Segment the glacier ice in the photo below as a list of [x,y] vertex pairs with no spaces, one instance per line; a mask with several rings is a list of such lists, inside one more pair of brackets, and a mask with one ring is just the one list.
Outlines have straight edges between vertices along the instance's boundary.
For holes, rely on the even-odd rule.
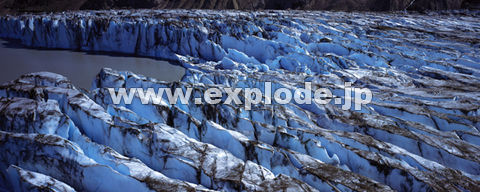
[[19,192],[22,191],[40,191],[47,190],[57,192],[74,192],[75,190],[71,187],[62,182],[59,181],[51,177],[41,174],[26,170],[14,165],[10,165],[7,170],[8,178],[9,182],[13,184],[13,191]]
[[[214,190],[239,191],[480,191],[480,57],[478,12],[444,13],[430,15],[395,13],[356,13],[301,11],[255,11],[147,10],[114,10],[110,11],[85,11],[48,14],[29,14],[0,17],[0,37],[19,39],[26,45],[35,47],[124,53],[173,61],[186,68],[186,74],[180,82],[165,82],[129,72],[104,69],[99,72],[90,91],[79,90],[63,76],[47,72],[27,74],[0,86],[0,147],[4,152],[0,167],[0,188],[20,188],[26,186],[41,186],[47,182],[49,186],[66,190],[141,191],[207,191]],[[275,105],[257,104],[249,111],[236,104],[196,105],[193,99],[189,104],[169,103],[165,97],[162,103],[144,105],[136,94],[132,104],[114,104],[107,88],[194,88],[192,95],[199,96],[212,87],[244,87],[264,89],[264,81],[272,81],[272,87],[292,89],[304,86],[305,81],[312,82],[314,88],[330,88],[338,97],[343,95],[344,82],[353,82],[353,86],[372,89],[374,102],[364,106],[362,111],[344,111],[337,105],[297,104]],[[36,178],[17,181],[30,171]],[[239,99],[246,99],[242,91]]]

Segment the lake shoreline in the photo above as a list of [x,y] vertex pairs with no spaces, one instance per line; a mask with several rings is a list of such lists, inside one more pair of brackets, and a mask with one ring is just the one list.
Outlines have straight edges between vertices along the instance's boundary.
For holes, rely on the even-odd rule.
[[[102,52],[85,51],[65,49],[59,49],[28,47],[22,44],[20,40],[4,38],[0,38],[0,56],[2,59],[2,66],[7,69],[0,72],[0,83],[4,83],[17,78],[23,74],[42,71],[48,71],[58,73],[64,75],[74,84],[80,88],[89,90],[96,75],[102,68],[111,68],[117,70],[133,71],[146,76],[165,81],[180,81],[185,73],[185,69],[176,61],[169,61],[143,56],[137,56],[129,54]],[[67,67],[64,63],[69,63]]]

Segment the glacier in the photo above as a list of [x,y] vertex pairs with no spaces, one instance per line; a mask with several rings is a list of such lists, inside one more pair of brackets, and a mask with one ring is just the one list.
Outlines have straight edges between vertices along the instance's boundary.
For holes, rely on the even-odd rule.
[[[36,48],[63,49],[91,52],[114,52],[171,61],[185,68],[186,73],[180,82],[166,82],[130,72],[106,68],[101,70],[93,81],[91,90],[77,89],[66,77],[48,72],[29,73],[0,86],[0,147],[3,152],[0,163],[0,188],[22,191],[47,188],[53,191],[330,191],[480,191],[480,12],[448,11],[423,14],[396,12],[391,13],[294,11],[134,10],[111,10],[107,11],[84,11],[0,17],[0,37],[20,40],[25,45]],[[336,104],[255,104],[249,112],[237,104],[197,105],[193,100],[188,104],[170,103],[166,97],[161,103],[144,105],[136,94],[132,104],[114,104],[107,88],[194,88],[193,96],[203,95],[208,88],[219,87],[258,88],[265,91],[265,81],[272,82],[272,87],[292,89],[303,87],[305,81],[312,82],[314,88],[328,88],[341,98],[344,82],[352,82],[354,87],[369,88],[373,93],[373,102],[363,106],[362,111],[344,110]],[[243,91],[239,99],[246,100]]]

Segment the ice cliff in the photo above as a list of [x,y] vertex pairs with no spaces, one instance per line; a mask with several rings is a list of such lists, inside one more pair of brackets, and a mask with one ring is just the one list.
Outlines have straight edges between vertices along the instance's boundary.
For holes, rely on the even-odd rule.
[[[188,71],[181,82],[164,82],[129,72],[104,69],[97,75],[89,92],[76,89],[65,77],[47,72],[27,74],[0,86],[0,188],[17,190],[46,188],[57,191],[281,191],[480,191],[480,26],[478,12],[452,12],[448,14],[406,15],[399,13],[363,13],[284,11],[250,12],[228,11],[147,11],[123,11],[72,12],[1,17],[0,22],[0,37],[20,39],[25,45],[34,47],[123,53],[169,60],[185,67]],[[107,88],[185,88],[194,87],[194,95],[201,95],[210,87],[246,87],[263,89],[264,81],[272,81],[274,87],[291,89],[303,86],[305,81],[313,82],[314,87],[328,88],[341,97],[345,81],[353,82],[353,86],[372,89],[374,102],[365,106],[362,111],[344,111],[337,105],[257,104],[249,112],[237,105],[197,105],[192,101],[187,105],[167,103],[143,105],[136,95],[133,104],[113,104]]]

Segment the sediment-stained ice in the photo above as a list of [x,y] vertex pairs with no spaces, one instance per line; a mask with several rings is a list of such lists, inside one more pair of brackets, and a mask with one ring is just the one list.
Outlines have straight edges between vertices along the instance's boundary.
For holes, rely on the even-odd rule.
[[[305,11],[257,11],[253,12],[184,10],[113,10],[109,11],[87,11],[0,17],[0,37],[20,39],[26,46],[77,50],[115,52],[169,60],[185,67],[187,72],[180,82],[164,82],[129,72],[104,69],[99,72],[90,91],[78,90],[63,76],[47,72],[31,73],[0,86],[0,147],[5,153],[2,157],[0,186],[5,189],[47,185],[65,190],[140,191],[207,191],[211,190],[246,191],[480,191],[480,26],[478,12],[434,12],[426,14],[317,12]],[[329,88],[336,97],[344,97],[344,82],[351,82],[354,87],[370,89],[373,93],[372,102],[359,110],[342,110],[339,104],[255,104],[250,111],[237,104],[197,105],[191,97],[188,104],[170,103],[165,96],[160,103],[143,104],[138,94],[134,95],[132,104],[114,104],[107,88],[193,88],[192,96],[202,96],[208,88],[221,87],[265,89],[267,80],[274,88],[301,89],[308,80],[314,88]],[[31,171],[36,177],[17,181]],[[245,102],[245,94],[242,90],[239,99]]]
[[8,175],[8,179],[13,186],[13,191],[19,192],[22,191],[43,191],[64,192],[74,192],[75,190],[71,187],[62,182],[45,175],[25,170],[15,165],[11,165],[6,171]]

